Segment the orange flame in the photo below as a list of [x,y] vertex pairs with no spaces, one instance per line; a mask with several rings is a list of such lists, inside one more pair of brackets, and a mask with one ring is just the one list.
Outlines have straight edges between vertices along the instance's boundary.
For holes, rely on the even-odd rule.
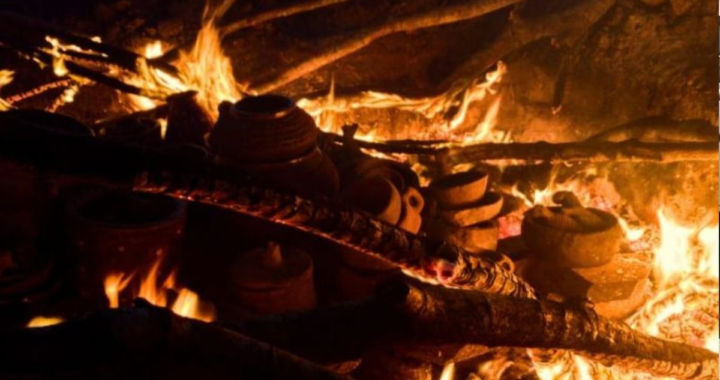
[[28,323],[27,328],[38,328],[51,326],[59,324],[65,321],[61,318],[57,317],[49,317],[39,316],[34,318]]
[[[141,278],[139,288],[132,298],[141,298],[158,307],[168,307],[177,315],[210,323],[215,317],[211,307],[201,301],[197,294],[185,288],[177,287],[176,282],[176,275],[174,271],[162,279],[160,272],[163,261],[162,256],[153,265],[145,275]],[[136,274],[113,273],[106,277],[104,284],[106,296],[112,309],[120,306],[120,294],[125,291]],[[172,304],[168,302],[170,292],[177,292],[177,297]]]

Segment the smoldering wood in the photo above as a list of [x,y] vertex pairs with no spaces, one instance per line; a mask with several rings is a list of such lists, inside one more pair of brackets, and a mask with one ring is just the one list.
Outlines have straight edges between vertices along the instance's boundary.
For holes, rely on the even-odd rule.
[[183,361],[192,361],[215,371],[219,369],[235,378],[254,380],[274,379],[279,380],[301,379],[350,380],[289,353],[215,325],[179,317],[165,309],[161,309],[142,303],[142,306],[124,310],[106,310],[50,327],[0,332],[0,339],[7,344],[0,348],[0,379],[34,378],[45,377],[76,379],[88,378],[89,373],[112,369],[112,379],[134,379],[138,377],[137,370],[144,370],[159,359]]
[[680,379],[713,379],[718,377],[718,355],[704,349],[651,337],[633,330],[627,325],[598,316],[594,311],[582,304],[541,301],[463,290],[434,287],[425,285],[416,286],[407,284],[397,284],[396,292],[404,295],[395,306],[406,318],[413,333],[436,343],[455,342],[475,343],[491,346],[507,346],[549,349],[563,349],[570,350],[603,364]]
[[144,192],[156,193],[226,209],[306,232],[393,263],[415,275],[455,286],[464,286],[484,291],[522,296],[535,293],[529,285],[490,259],[483,257],[475,257],[458,247],[450,244],[435,246],[428,243],[424,237],[415,235],[378,220],[367,214],[325,198],[306,198],[277,189],[232,167],[216,163],[210,155],[205,159],[174,154],[166,150],[127,145],[88,136],[74,136],[50,131],[31,125],[27,125],[5,113],[0,115],[6,119],[0,125],[0,155],[20,164],[29,164],[43,170],[90,178],[100,183],[107,183]]
[[[96,60],[100,64],[114,65],[124,69],[136,72],[138,61],[147,62],[150,67],[156,68],[175,75],[178,71],[174,66],[161,62],[149,62],[142,56],[128,50],[82,36],[62,31],[42,21],[30,18],[9,12],[0,12],[0,42],[21,51],[36,50],[43,48],[50,48],[47,37],[57,38],[63,43],[76,46],[84,50],[97,53],[96,56],[84,55],[85,60]],[[77,51],[73,54],[82,54]]]
[[271,92],[302,77],[364,48],[379,39],[395,33],[407,32],[459,22],[480,17],[519,2],[523,0],[468,0],[461,3],[450,5],[427,12],[390,19],[355,31],[347,34],[340,39],[333,36],[326,41],[317,43],[322,46],[320,52],[311,57],[290,64],[279,71],[263,75],[244,85],[248,92],[262,94]]

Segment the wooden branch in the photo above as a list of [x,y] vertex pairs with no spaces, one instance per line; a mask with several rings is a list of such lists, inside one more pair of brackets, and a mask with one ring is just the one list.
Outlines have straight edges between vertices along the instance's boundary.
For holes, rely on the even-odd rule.
[[[272,379],[281,380],[349,380],[349,378],[336,374],[287,352],[215,325],[178,317],[166,309],[160,309],[142,302],[143,306],[125,310],[107,310],[51,327],[0,332],[0,338],[5,344],[0,347],[0,380],[37,377],[48,378],[88,378],[88,374],[99,370],[106,369],[103,377],[118,379],[134,379],[138,377],[137,370],[144,370],[156,363],[168,362],[172,365],[187,361],[226,374],[227,378],[254,380]],[[72,373],[74,377],[60,375]],[[72,350],[67,349],[68,345],[74,345]]]
[[[111,63],[130,71],[137,72],[137,65],[139,60],[146,60],[151,67],[159,69],[171,74],[177,74],[177,68],[169,64],[161,62],[148,61],[144,57],[133,52],[85,37],[59,30],[39,20],[29,18],[9,12],[0,12],[0,42],[22,51],[29,49],[34,50],[44,47],[50,47],[45,37],[54,37],[66,44],[78,46],[84,50],[106,55],[97,57],[98,62]],[[82,55],[76,51],[70,54]],[[85,56],[87,60],[92,56]]]
[[[611,142],[599,141],[590,141],[567,143],[549,143],[545,142],[529,143],[488,143],[464,146],[456,143],[430,143],[419,141],[398,141],[372,142],[356,140],[357,145],[361,148],[388,154],[412,154],[433,156],[442,153],[461,163],[495,160],[513,160],[540,161],[552,163],[585,162],[653,162],[668,163],[688,161],[718,161],[718,149],[716,142],[658,143],[650,143],[634,141]],[[332,140],[339,144],[342,137],[334,136]]]
[[460,83],[468,83],[476,78],[478,74],[484,72],[508,55],[534,42],[552,37],[570,34],[574,35],[579,34],[593,26],[599,19],[609,11],[617,0],[582,0],[557,13],[531,19],[524,18],[518,12],[514,12],[509,24],[499,37],[490,45],[477,52],[445,79],[440,88],[449,88]]
[[340,41],[333,37],[328,39],[320,52],[309,58],[293,63],[278,73],[272,73],[246,85],[250,92],[261,94],[272,91],[364,48],[380,38],[396,33],[406,32],[454,23],[480,17],[508,6],[518,3],[523,0],[466,0],[461,3],[450,5],[420,14],[409,15],[387,20],[381,23],[358,30],[346,36]]
[[404,315],[411,334],[436,343],[474,343],[489,346],[506,346],[572,350],[602,364],[649,373],[653,375],[681,379],[718,379],[718,355],[707,350],[648,336],[635,331],[626,325],[598,316],[592,309],[580,304],[540,301],[423,285],[418,286],[407,284],[395,285],[399,301],[390,304]]
[[295,4],[284,7],[246,16],[229,24],[222,26],[220,30],[222,36],[226,37],[240,30],[262,24],[274,20],[291,16],[346,2],[349,0],[309,0],[301,3]]

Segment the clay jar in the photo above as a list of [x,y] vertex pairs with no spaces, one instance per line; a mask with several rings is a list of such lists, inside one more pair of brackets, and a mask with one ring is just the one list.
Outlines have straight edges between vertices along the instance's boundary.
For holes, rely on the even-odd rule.
[[[584,230],[570,230],[554,227],[543,222],[540,218],[533,216],[530,212],[526,213],[522,226],[522,237],[528,248],[542,260],[561,267],[582,268],[596,267],[606,264],[611,261],[612,257],[620,252],[623,235],[623,232],[616,217],[609,213],[595,209],[586,209],[600,218],[602,224],[596,228]],[[560,208],[550,208],[556,210]]]
[[237,167],[258,177],[258,178],[305,195],[320,194],[333,197],[339,189],[339,177],[334,164],[317,146],[316,142],[319,131],[310,115],[301,109],[291,100],[281,96],[267,95],[263,96],[245,98],[234,105],[226,102],[221,105],[219,119],[209,138],[209,142],[221,162]]
[[210,136],[209,142],[212,148],[222,157],[233,160],[239,163],[257,163],[280,162],[291,160],[304,155],[315,147],[319,131],[312,117],[294,103],[291,99],[275,95],[266,95],[245,98],[235,104],[224,103],[219,107],[220,115],[218,121]]
[[241,307],[254,314],[269,315],[295,311],[302,311],[314,308],[317,304],[314,286],[313,269],[313,262],[309,255],[297,249],[281,248],[278,244],[271,242],[266,248],[262,248],[243,253],[236,259],[231,268],[230,281],[232,294]]
[[67,203],[66,208],[69,244],[77,260],[77,273],[81,288],[86,291],[93,292],[102,289],[102,282],[109,273],[120,272],[128,274],[149,269],[158,259],[170,257],[178,249],[183,232],[186,216],[186,205],[182,202],[174,199],[142,194],[133,194],[96,190],[79,194]]
[[346,188],[341,195],[341,199],[346,203],[371,214],[378,219],[390,224],[395,225],[399,222],[401,216],[403,204],[401,196],[399,192],[389,180],[377,177],[360,180],[355,182]]

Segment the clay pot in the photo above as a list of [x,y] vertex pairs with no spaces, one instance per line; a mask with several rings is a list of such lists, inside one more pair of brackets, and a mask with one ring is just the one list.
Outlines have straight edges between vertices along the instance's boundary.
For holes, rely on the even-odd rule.
[[474,204],[480,201],[485,195],[487,189],[489,176],[487,173],[475,171],[469,171],[441,177],[433,181],[429,186],[431,193],[440,206],[444,208],[453,208],[466,207]]
[[320,194],[333,197],[339,191],[339,176],[334,164],[329,157],[317,148],[313,148],[312,150],[294,159],[283,162],[269,163],[262,163],[230,164],[256,176],[284,188],[290,189],[299,193],[310,195]]
[[463,227],[467,227],[479,224],[490,220],[498,216],[502,209],[504,203],[504,199],[502,195],[497,193],[486,193],[484,197],[479,201],[469,205],[450,208],[442,208],[438,210],[438,213],[443,220],[452,226]]
[[316,141],[319,131],[312,117],[294,103],[291,99],[275,95],[265,95],[256,97],[247,97],[233,105],[226,102],[221,105],[219,119],[210,136],[209,141],[210,145],[218,154],[226,159],[241,163],[265,163],[284,162],[298,158],[310,151],[316,146]]
[[615,254],[619,253],[623,237],[623,232],[616,217],[609,213],[594,209],[588,209],[603,221],[602,225],[596,228],[582,231],[561,229],[550,226],[527,212],[522,224],[522,237],[528,248],[541,259],[558,266],[577,268],[597,267],[608,263]]
[[114,272],[131,273],[148,270],[158,259],[172,257],[179,246],[183,233],[186,216],[186,204],[175,199],[139,194],[118,193],[99,190],[80,194],[66,204],[68,235],[71,250],[77,260],[77,276],[82,289],[91,292],[102,289],[102,282],[107,275]]
[[364,155],[345,161],[338,159],[341,178],[341,184],[343,188],[358,180],[376,177],[384,178],[392,182],[399,191],[403,192],[409,187],[419,187],[419,180],[416,175],[410,168],[403,164],[388,160],[384,160]]
[[463,228],[451,226],[446,227],[445,235],[447,241],[463,248],[470,253],[475,254],[481,254],[488,251],[497,251],[499,236],[499,226],[497,222],[491,221],[468,227]]
[[401,195],[392,183],[385,179],[379,177],[375,177],[357,181],[345,189],[340,198],[346,203],[371,214],[377,218],[390,224],[395,225],[399,222],[403,205]]
[[402,203],[403,205],[402,212],[398,226],[402,229],[413,234],[417,234],[422,226],[422,219],[421,215],[423,211],[425,203],[423,196],[415,187],[408,187],[402,196]]
[[317,304],[314,284],[312,259],[304,252],[294,249],[284,249],[275,243],[271,243],[265,248],[257,249],[241,254],[232,265],[230,283],[232,295],[243,308],[252,313],[264,315],[270,315],[296,311],[302,311],[314,308]]

